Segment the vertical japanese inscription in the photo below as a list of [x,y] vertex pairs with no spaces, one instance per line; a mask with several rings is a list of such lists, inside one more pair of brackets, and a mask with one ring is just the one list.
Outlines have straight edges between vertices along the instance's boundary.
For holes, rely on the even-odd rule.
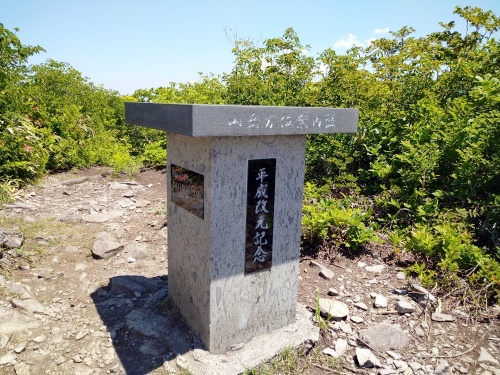
[[203,219],[204,217],[204,176],[188,169],[171,164],[171,201],[199,217]]
[[245,273],[249,273],[257,271],[271,268],[272,264],[273,235],[274,213],[275,184],[276,166],[276,159],[259,159],[248,161],[247,209],[246,222],[245,268]]

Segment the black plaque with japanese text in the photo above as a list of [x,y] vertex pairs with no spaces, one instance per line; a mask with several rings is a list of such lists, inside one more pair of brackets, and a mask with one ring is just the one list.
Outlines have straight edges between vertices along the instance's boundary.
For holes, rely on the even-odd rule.
[[203,219],[204,217],[204,176],[200,174],[179,166],[171,164],[171,201],[190,212]]
[[276,166],[276,159],[257,159],[248,161],[247,207],[246,224],[245,267],[245,274],[253,272],[272,268],[273,233]]

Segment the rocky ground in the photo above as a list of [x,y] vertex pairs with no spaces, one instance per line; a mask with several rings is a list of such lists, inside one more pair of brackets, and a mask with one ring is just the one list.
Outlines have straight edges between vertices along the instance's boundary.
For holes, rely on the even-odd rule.
[[[166,242],[167,232],[165,219],[166,177],[161,171],[144,171],[133,181],[111,178],[106,169],[95,168],[83,171],[53,175],[45,179],[41,185],[25,189],[15,202],[0,209],[0,243],[11,248],[0,260],[0,374],[32,375],[39,374],[163,374],[183,371],[182,354],[201,344],[191,334],[167,299],[168,271]],[[313,351],[324,359],[339,358],[336,367],[328,367],[323,360],[310,354],[301,360],[302,371],[311,374],[500,374],[500,330],[498,310],[490,309],[488,319],[474,319],[464,310],[408,281],[396,266],[384,263],[379,255],[367,253],[355,259],[339,255],[332,259],[314,259],[303,257],[300,264],[299,301],[315,312],[318,307],[323,313],[322,334]],[[178,342],[165,342],[165,335],[179,338]]]

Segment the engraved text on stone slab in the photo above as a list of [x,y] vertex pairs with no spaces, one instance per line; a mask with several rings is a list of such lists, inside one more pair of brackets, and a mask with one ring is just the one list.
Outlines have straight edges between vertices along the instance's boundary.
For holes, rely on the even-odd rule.
[[259,159],[248,161],[247,209],[246,224],[245,268],[245,273],[249,273],[257,271],[271,268],[272,264],[273,231],[274,215],[275,178],[276,170],[276,159]]
[[199,217],[203,219],[204,217],[204,176],[188,169],[171,164],[171,201]]

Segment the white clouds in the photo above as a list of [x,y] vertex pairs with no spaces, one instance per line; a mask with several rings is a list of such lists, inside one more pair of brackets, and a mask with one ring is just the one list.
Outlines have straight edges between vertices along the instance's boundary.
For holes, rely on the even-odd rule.
[[380,34],[385,34],[389,33],[390,29],[388,28],[376,28],[373,32],[373,34],[377,35]]
[[[333,48],[338,51],[343,51],[353,47],[353,46],[366,47],[370,45],[375,38],[373,37],[366,39],[362,41],[355,35],[350,33],[345,36],[341,39],[333,44]],[[388,28],[376,28],[371,34],[374,35],[386,34],[391,30]]]
[[334,43],[333,47],[337,50],[346,50],[354,46],[361,46],[361,48],[364,44],[358,39],[356,35],[352,34],[348,34],[348,35],[344,37],[340,40]]

